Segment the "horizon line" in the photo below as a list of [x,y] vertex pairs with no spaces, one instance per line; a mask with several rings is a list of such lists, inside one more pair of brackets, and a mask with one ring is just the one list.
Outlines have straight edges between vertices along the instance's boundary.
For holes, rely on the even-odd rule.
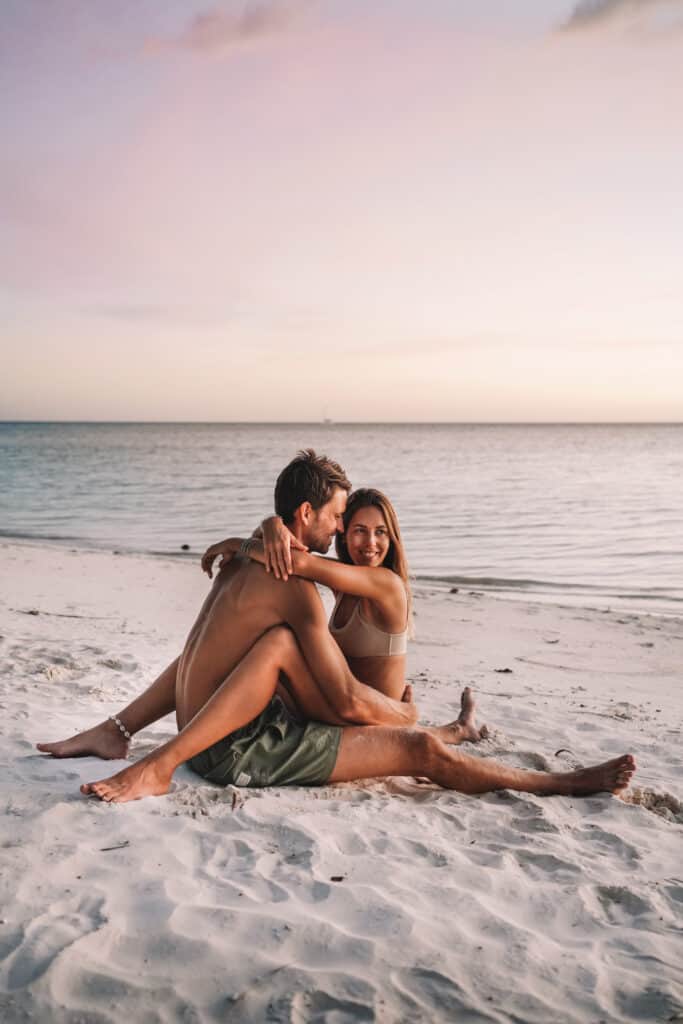
[[242,426],[292,426],[327,427],[369,425],[384,426],[682,426],[683,420],[371,420],[367,419],[349,420],[318,419],[310,420],[192,420],[84,419],[0,419],[0,425],[135,425],[139,426],[152,425]]

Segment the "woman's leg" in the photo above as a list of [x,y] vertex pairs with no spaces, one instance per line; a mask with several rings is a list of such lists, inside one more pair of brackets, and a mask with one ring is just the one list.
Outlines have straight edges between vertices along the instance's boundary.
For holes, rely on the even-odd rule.
[[[106,759],[121,759],[127,755],[129,742],[113,721],[107,719],[97,725],[66,740],[50,743],[37,743],[37,749],[58,758],[66,758],[91,755]],[[131,736],[175,710],[175,691],[177,670],[180,658],[176,658],[145,691],[117,715]]]
[[[265,683],[269,691],[269,700],[277,691],[302,719],[323,721],[329,724],[343,724],[335,714],[309,670],[293,632],[287,626],[276,626],[267,631],[255,644],[225,680],[212,685],[203,679],[201,686],[193,686],[192,678],[185,680],[183,699],[183,716],[179,718],[179,731],[192,722],[222,686],[238,686],[244,678],[245,692],[249,692],[246,683],[250,673],[258,686]],[[247,658],[256,650],[259,656],[255,664]],[[259,707],[245,721],[251,721],[264,707]],[[235,726],[222,734],[234,730]],[[178,700],[178,710],[182,706]]]
[[[176,707],[176,682],[180,656],[163,671],[145,691],[118,713],[118,717],[128,732],[133,735],[174,711]],[[58,758],[85,756],[96,756],[106,759],[121,759],[127,755],[129,742],[114,722],[108,718],[94,727],[77,734],[66,740],[50,743],[38,743],[37,749]],[[206,618],[221,589],[223,576],[219,573],[201,608],[190,634],[198,630]]]
[[333,725],[344,725],[344,721],[336,715],[317,682],[312,675],[304,658],[295,636],[290,630],[286,630],[280,652],[280,691],[285,690],[281,694],[287,704],[287,696],[292,699],[298,716],[304,721],[317,721]]
[[147,795],[158,795],[167,792],[175,768],[232,732],[256,718],[271,700],[277,689],[282,671],[286,673],[288,691],[294,694],[298,706],[308,719],[313,711],[322,712],[326,709],[324,699],[311,676],[290,630],[285,627],[273,627],[258,640],[239,664],[177,736],[137,763],[108,779],[82,786],[81,791],[111,801],[123,802]]
[[636,767],[632,755],[626,755],[593,767],[565,773],[549,773],[511,768],[493,760],[473,757],[450,749],[447,745],[423,730],[379,727],[350,727],[343,730],[336,765],[329,779],[330,783],[396,775],[423,775],[445,788],[469,794],[475,794],[505,789],[549,795],[585,795],[605,791],[616,792],[628,785]]

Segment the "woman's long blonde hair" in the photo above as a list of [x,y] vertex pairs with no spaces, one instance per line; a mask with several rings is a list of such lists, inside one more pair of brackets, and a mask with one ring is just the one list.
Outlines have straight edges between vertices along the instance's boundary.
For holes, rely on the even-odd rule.
[[[343,517],[344,531],[346,531],[355,513],[361,508],[374,507],[380,511],[386,524],[390,542],[389,549],[381,565],[395,572],[402,580],[405,588],[408,605],[408,626],[411,637],[413,633],[412,598],[408,565],[403,544],[397,515],[391,502],[383,492],[373,488],[359,488],[350,494]],[[335,540],[336,553],[340,561],[349,564],[353,564],[346,545],[345,534],[337,533]]]

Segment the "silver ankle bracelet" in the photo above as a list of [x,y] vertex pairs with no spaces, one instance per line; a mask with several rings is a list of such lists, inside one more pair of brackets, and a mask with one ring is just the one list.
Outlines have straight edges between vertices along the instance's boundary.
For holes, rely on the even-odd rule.
[[128,741],[132,740],[132,735],[126,728],[122,722],[118,717],[114,715],[110,715],[109,720],[113,721],[124,736]]

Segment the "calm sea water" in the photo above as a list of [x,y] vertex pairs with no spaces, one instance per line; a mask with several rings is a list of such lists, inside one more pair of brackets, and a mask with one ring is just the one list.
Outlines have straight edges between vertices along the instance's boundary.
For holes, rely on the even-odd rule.
[[542,425],[88,424],[4,423],[0,425],[0,535],[131,551],[176,554],[188,543],[193,558],[211,542],[231,534],[246,534],[272,507],[272,487],[279,470],[301,447],[311,446],[342,462],[355,486],[372,485],[387,491],[397,507],[412,569],[417,576],[447,580],[454,585],[488,587],[514,594],[590,599],[589,603],[625,602],[638,609],[682,611],[683,594],[683,425]]

